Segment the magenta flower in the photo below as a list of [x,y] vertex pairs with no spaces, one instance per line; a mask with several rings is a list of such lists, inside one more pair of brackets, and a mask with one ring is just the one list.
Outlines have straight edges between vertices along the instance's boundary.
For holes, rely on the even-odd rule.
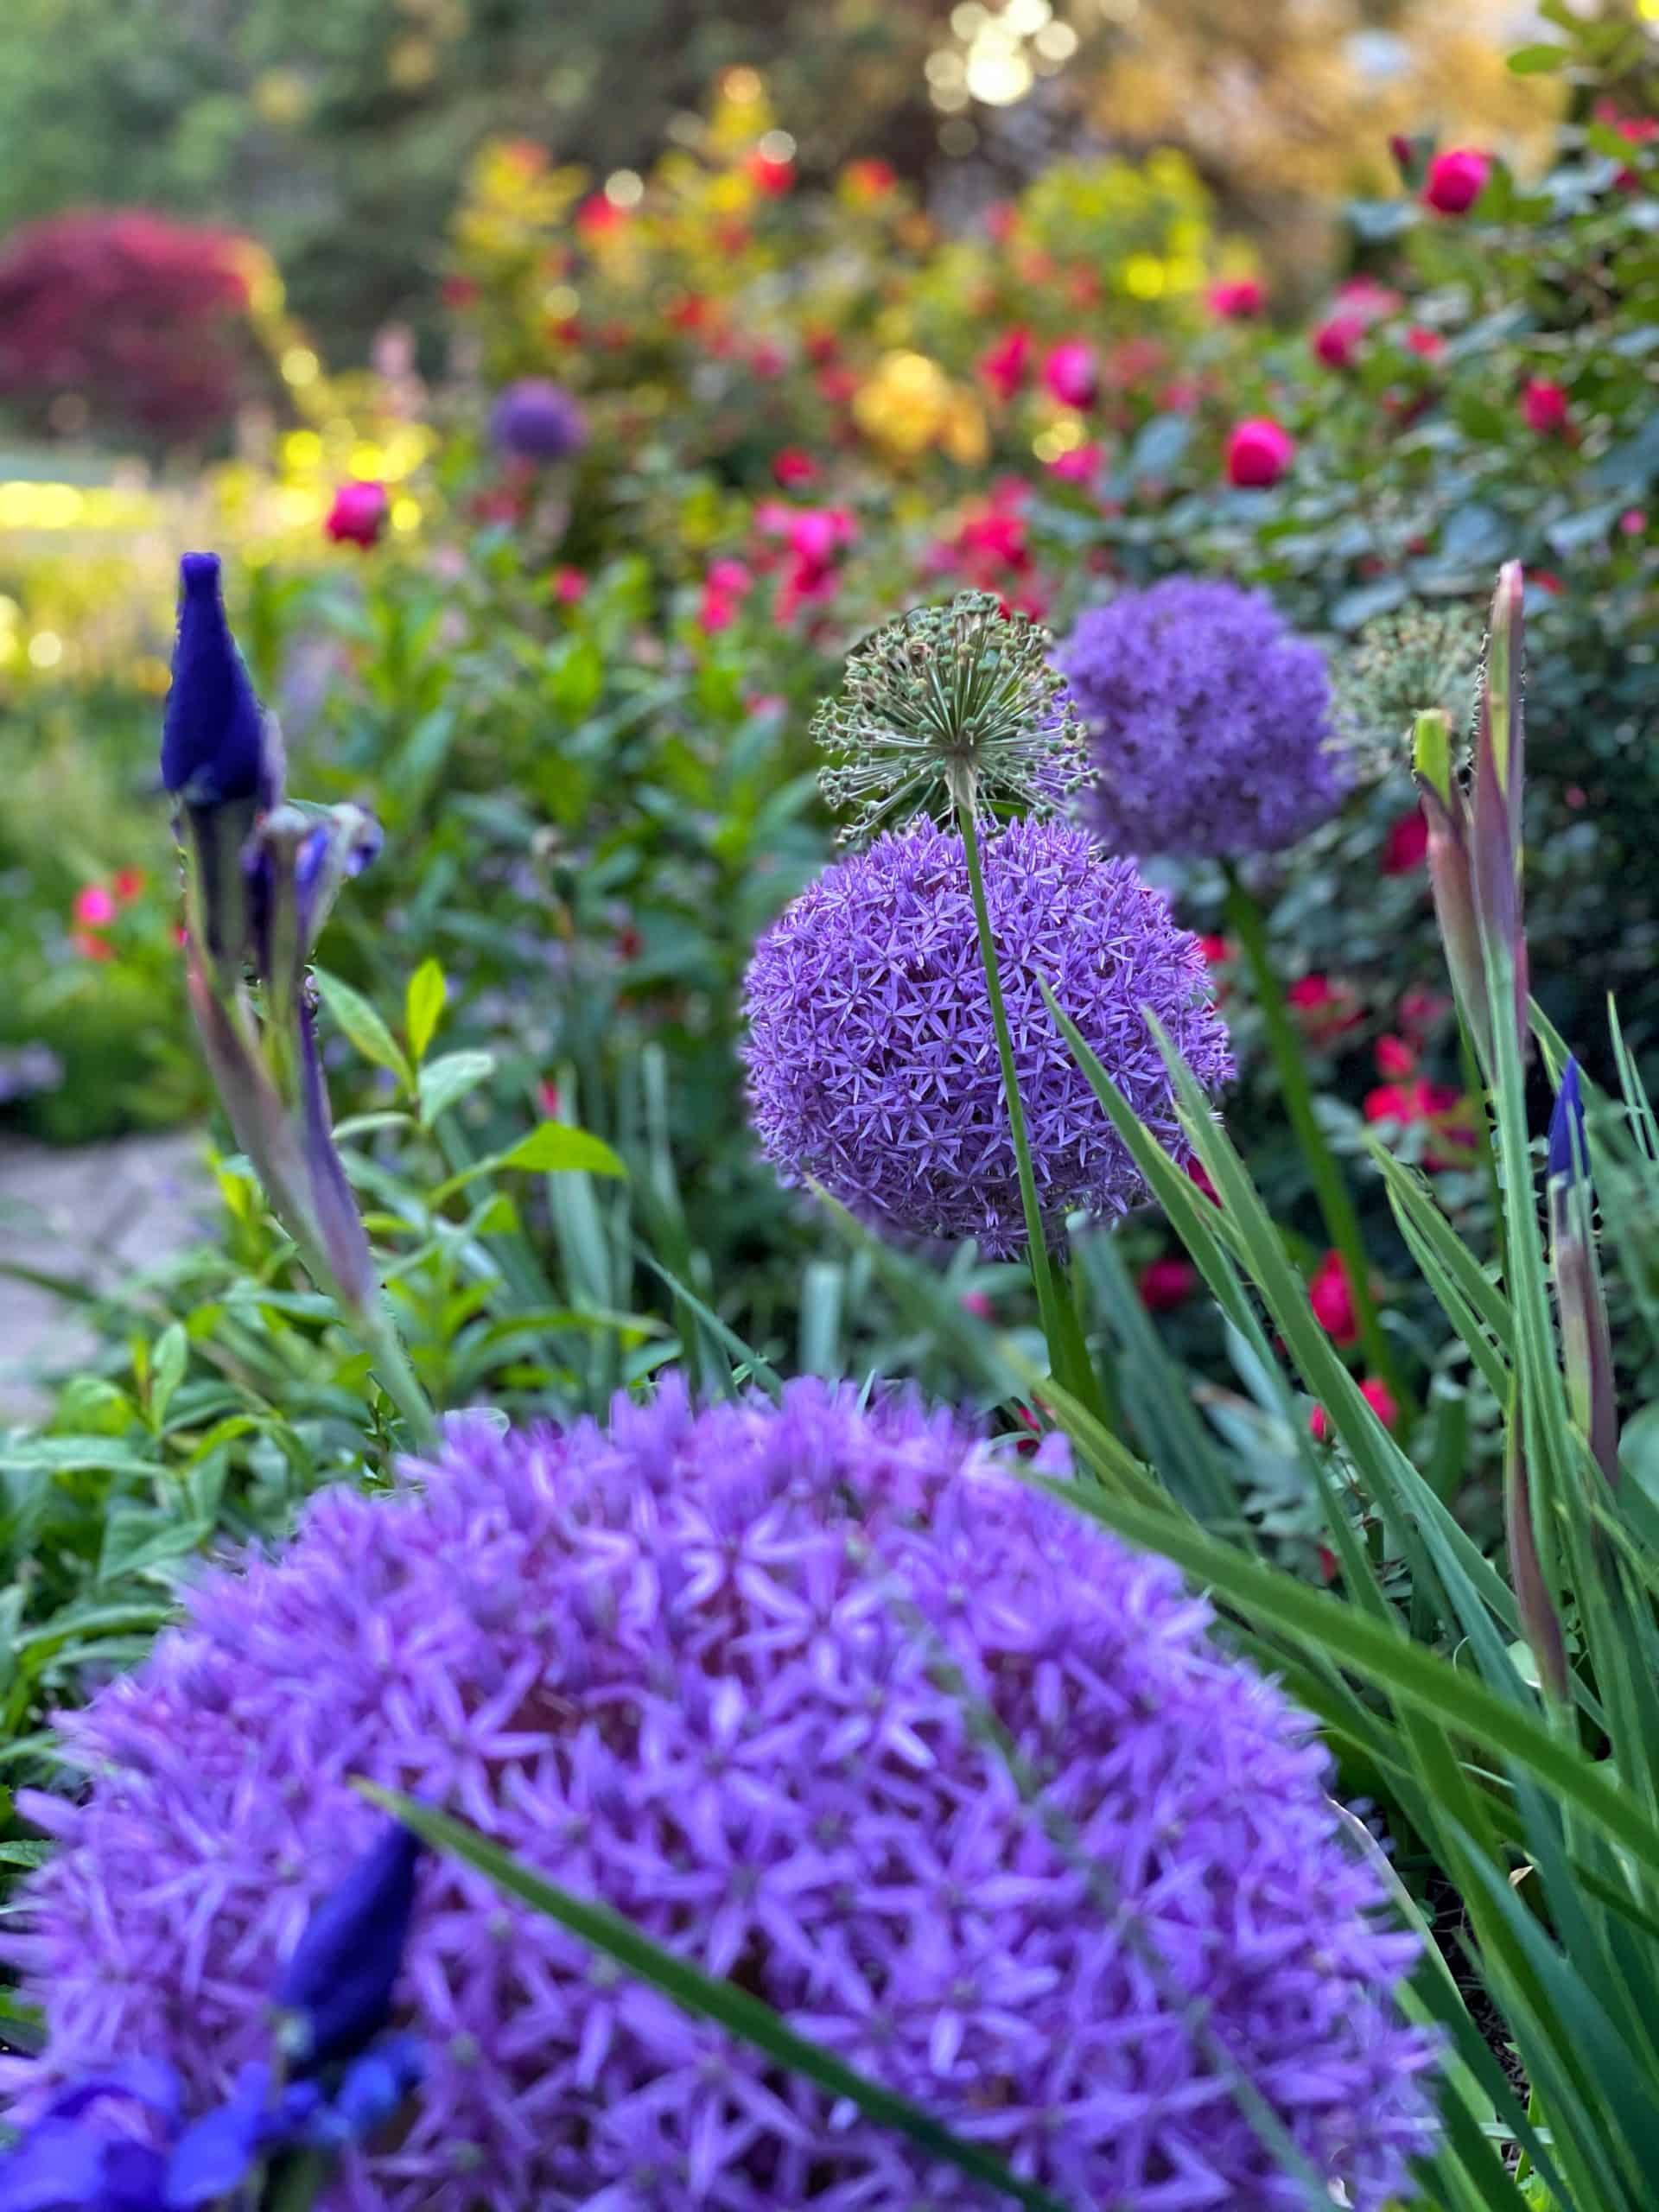
[[[1279,1690],[1209,1638],[1207,1611],[1165,1562],[1130,1554],[942,1417],[799,1383],[770,1403],[692,1410],[672,1382],[646,1408],[619,1402],[609,1425],[502,1436],[483,1421],[454,1423],[440,1460],[387,1498],[343,1487],[314,1499],[286,1555],[208,1574],[147,1662],[66,1723],[86,1795],[31,1802],[61,1840],[7,1942],[48,2021],[48,2071],[66,2075],[115,2048],[150,2050],[175,2065],[194,2104],[222,2094],[267,2037],[267,1990],[314,1906],[377,1830],[350,1780],[357,1773],[447,1802],[556,1882],[615,1909],[1077,2208],[1306,2212],[1306,2177],[1286,2172],[1241,2105],[1241,2081],[1355,2212],[1382,2212],[1430,2138],[1429,2044],[1393,2009],[1416,1943],[1382,1923],[1382,1883],[1344,1841],[1326,1756]],[[989,2195],[600,1961],[563,1929],[447,1859],[429,1866],[403,1983],[429,2061],[418,2101],[389,2143],[346,2152],[322,2200],[331,2212],[883,2212],[915,2204],[990,2212]],[[992,1718],[1044,1788],[1035,1804],[986,1735]]]

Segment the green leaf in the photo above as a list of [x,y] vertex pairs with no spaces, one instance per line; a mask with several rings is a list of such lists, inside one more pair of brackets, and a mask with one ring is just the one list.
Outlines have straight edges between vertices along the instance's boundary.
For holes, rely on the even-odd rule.
[[543,1173],[579,1172],[626,1179],[627,1169],[614,1151],[600,1139],[570,1124],[550,1121],[540,1124],[537,1129],[493,1163],[498,1168]]
[[711,1976],[684,1958],[661,1948],[607,1905],[583,1899],[543,1878],[466,1825],[391,1791],[359,1781],[363,1794],[435,1847],[471,1865],[507,1894],[517,1897],[670,1999],[691,2018],[711,2021],[733,2037],[813,2083],[829,2096],[854,2103],[868,2119],[902,2135],[927,2154],[1036,2212],[1067,2212],[1059,2200],[1032,2183],[1020,2181],[988,2152],[958,2137],[921,2108],[848,2066],[838,2056],[791,2029],[772,2007],[729,1980]]
[[442,969],[436,959],[429,957],[410,976],[406,993],[405,1024],[411,1055],[417,1065],[423,1060],[447,1003],[448,989]]
[[333,1019],[365,1059],[394,1072],[405,1092],[413,1092],[416,1079],[408,1060],[375,1007],[356,990],[320,968],[313,970],[319,994]]
[[1566,66],[1569,57],[1565,48],[1548,43],[1535,43],[1518,48],[1509,55],[1507,64],[1510,72],[1521,76],[1554,73]]
[[152,1427],[158,1431],[164,1421],[168,1407],[185,1373],[188,1357],[188,1338],[181,1323],[172,1323],[156,1341],[152,1353],[148,1397],[149,1415]]
[[484,1050],[464,1050],[445,1054],[421,1068],[418,1082],[421,1121],[429,1127],[443,1113],[493,1073],[496,1064],[493,1053]]

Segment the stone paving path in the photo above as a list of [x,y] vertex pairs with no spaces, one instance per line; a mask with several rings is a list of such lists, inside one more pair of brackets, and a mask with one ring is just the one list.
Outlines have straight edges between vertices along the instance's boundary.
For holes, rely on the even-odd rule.
[[[192,1239],[204,1206],[207,1187],[198,1135],[187,1130],[68,1150],[0,1141],[0,1258],[104,1288],[163,1262]],[[73,1367],[88,1341],[73,1306],[41,1287],[0,1274],[0,1423],[29,1419],[41,1409],[40,1376]]]

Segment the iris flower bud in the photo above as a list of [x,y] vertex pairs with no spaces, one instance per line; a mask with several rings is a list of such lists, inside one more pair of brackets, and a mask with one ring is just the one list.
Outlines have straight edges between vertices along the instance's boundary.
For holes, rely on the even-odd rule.
[[1552,1262],[1567,1385],[1573,1415],[1587,1438],[1593,1458],[1611,1486],[1619,1482],[1618,1431],[1611,1332],[1594,1232],[1584,1105],[1577,1063],[1570,1057],[1566,1065],[1549,1128],[1547,1177]]
[[1417,715],[1414,732],[1414,768],[1428,827],[1428,864],[1437,915],[1459,1009],[1489,1077],[1492,1072],[1495,1031],[1485,967],[1490,954],[1506,966],[1513,984],[1512,1018],[1522,1054],[1528,1039],[1528,956],[1522,917],[1522,816],[1524,779],[1522,700],[1522,575],[1518,563],[1503,566],[1494,598],[1479,706],[1471,782],[1452,763],[1448,717],[1440,709]]
[[314,1910],[277,1986],[276,2002],[298,2022],[292,2051],[302,2073],[349,2060],[363,2051],[387,2024],[413,1913],[417,1866],[424,1847],[421,1840],[400,1822],[388,1821],[378,1839]]
[[226,619],[218,556],[192,552],[181,559],[178,626],[163,725],[161,763],[162,781],[175,800],[179,836],[186,854],[190,928],[221,992],[233,989],[247,955],[248,919],[240,855],[261,810],[276,803],[283,775],[283,751],[276,723],[262,709]]

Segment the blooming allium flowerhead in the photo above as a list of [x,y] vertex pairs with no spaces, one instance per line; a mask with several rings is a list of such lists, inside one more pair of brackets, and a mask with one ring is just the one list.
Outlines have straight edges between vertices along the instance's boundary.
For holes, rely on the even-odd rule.
[[[509,1434],[458,1421],[437,1463],[390,1498],[342,1487],[314,1499],[287,1554],[206,1577],[181,1628],[67,1726],[93,1778],[79,1802],[41,1801],[61,1847],[31,1887],[23,1949],[48,2028],[48,2079],[111,2049],[150,2051],[178,2066],[194,2106],[219,2094],[267,2040],[269,1991],[309,1910],[375,1831],[353,1775],[444,1801],[554,1883],[605,1904],[1074,2206],[1300,2212],[1307,2195],[1240,2106],[1242,2086],[1356,2212],[1382,2212],[1429,2137],[1428,2042],[1393,2012],[1415,1940],[1381,1925],[1384,1882],[1347,1844],[1325,1752],[1277,1688],[1210,1640],[1206,1610],[1166,1562],[1130,1553],[944,1417],[798,1382],[770,1403],[692,1410],[672,1383],[647,1408],[618,1402],[609,1427]],[[352,2151],[321,2200],[334,2212],[538,2212],[592,2203],[646,2212],[984,2209],[1001,2200],[611,1967],[560,1927],[450,1859],[426,1867],[400,1989],[427,2056],[423,2089],[401,2133],[371,2156]]]
[[[862,1218],[891,1233],[926,1239],[977,1239],[986,1254],[1002,1257],[1023,1248],[1025,1225],[962,837],[924,817],[826,870],[760,938],[747,975],[747,1061],[753,1122],[767,1155],[788,1183],[812,1178]],[[1213,1092],[1232,1071],[1225,1028],[1212,1005],[1212,983],[1197,938],[1174,924],[1166,901],[1127,861],[1103,859],[1083,830],[1052,817],[1016,820],[982,841],[985,887],[1041,1213],[1051,1237],[1058,1238],[1070,1210],[1116,1217],[1145,1197],[1140,1175],[1050,1016],[1039,987],[1045,980],[1141,1118],[1180,1159],[1186,1156],[1167,1072],[1142,1009],[1155,1012],[1203,1087]]]
[[1085,795],[1085,810],[1100,840],[1113,850],[1139,854],[1211,855],[1282,851],[1329,817],[1343,797],[1345,776],[1332,748],[1332,690],[1322,652],[1291,631],[1266,594],[1215,581],[1177,576],[1083,614],[1058,658],[1090,734],[1097,779]]
[[856,837],[909,805],[1009,804],[1038,809],[1060,805],[1089,772],[1083,733],[1062,679],[1049,664],[1050,635],[1023,614],[1005,611],[996,594],[981,591],[962,593],[948,605],[914,609],[868,638],[848,659],[842,696],[822,705],[811,725],[813,736],[838,761],[820,777],[828,804],[857,810],[843,835]]
[[499,453],[517,459],[545,463],[563,460],[580,449],[587,439],[586,422],[576,401],[566,390],[548,379],[532,377],[520,379],[505,388],[497,398],[490,416],[490,437]]

